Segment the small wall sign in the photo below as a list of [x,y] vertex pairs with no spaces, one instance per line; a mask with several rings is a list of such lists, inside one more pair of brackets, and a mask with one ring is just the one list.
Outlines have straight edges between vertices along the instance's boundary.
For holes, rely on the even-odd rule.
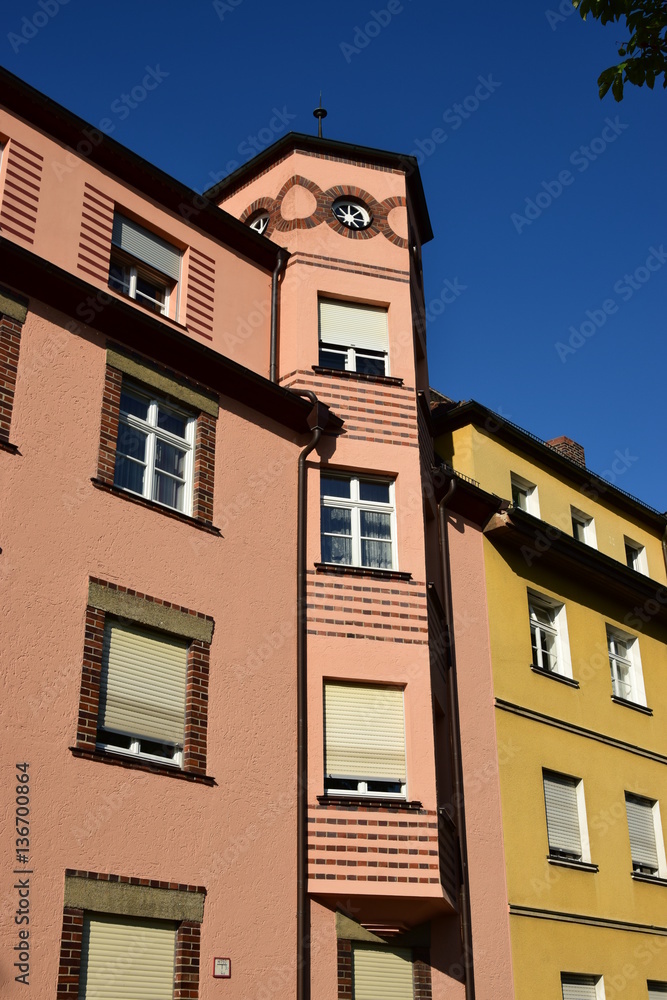
[[214,958],[213,971],[213,978],[231,978],[231,958]]

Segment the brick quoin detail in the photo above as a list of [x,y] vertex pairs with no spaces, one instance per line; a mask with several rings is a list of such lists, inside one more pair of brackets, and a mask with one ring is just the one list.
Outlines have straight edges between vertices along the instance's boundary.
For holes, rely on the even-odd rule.
[[[214,477],[215,462],[216,419],[207,413],[198,413],[196,423],[194,462],[193,505],[192,517],[209,525],[213,523]],[[97,474],[97,479],[111,487],[114,483],[116,452],[120,412],[120,401],[123,377],[121,372],[107,365],[106,370],[102,407],[100,441]]]
[[199,988],[200,952],[200,924],[183,920],[177,929],[176,938],[174,980],[174,1000],[197,1000]]
[[337,947],[337,964],[338,986],[338,1000],[352,1000],[352,954],[351,941],[338,938]]
[[56,1000],[71,1000],[78,997],[81,956],[83,921],[83,910],[70,907],[64,907],[63,916]]
[[432,1000],[432,975],[429,950],[421,948],[415,948],[413,951],[413,982],[414,1000]]
[[[185,726],[183,761],[183,771],[195,775],[206,775],[208,690],[210,661],[210,643],[190,638],[187,656]],[[90,751],[96,751],[104,630],[107,613],[88,605],[86,610],[84,648],[76,741],[77,748]],[[181,611],[211,621],[210,617],[147,595],[91,578],[91,582],[103,585],[119,592],[142,598],[151,603]],[[122,757],[126,761],[133,761],[134,757]],[[135,761],[140,762],[142,758],[137,756]]]
[[22,325],[8,316],[0,315],[0,440],[8,443],[16,383]]
[[100,442],[97,475],[98,479],[113,486],[115,468],[116,448],[118,433],[120,405],[120,399],[122,384],[122,374],[116,370],[107,365],[106,370],[102,408]]

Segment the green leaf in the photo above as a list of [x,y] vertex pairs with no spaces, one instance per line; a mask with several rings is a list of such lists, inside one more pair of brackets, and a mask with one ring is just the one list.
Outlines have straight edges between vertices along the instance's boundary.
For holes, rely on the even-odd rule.
[[614,98],[616,102],[620,102],[623,98],[623,82],[622,75],[620,74],[615,76],[612,83],[612,93]]

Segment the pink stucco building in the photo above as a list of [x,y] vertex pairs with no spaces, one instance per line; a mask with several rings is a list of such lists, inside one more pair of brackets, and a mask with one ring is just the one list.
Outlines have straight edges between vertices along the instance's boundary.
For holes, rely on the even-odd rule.
[[201,197],[14,78],[2,72],[0,202],[0,461],[3,497],[0,572],[4,592],[3,793],[10,822],[2,837],[4,912],[0,981],[4,996],[72,997],[281,998],[332,1000],[463,998],[471,961],[457,753],[456,688],[446,681],[437,532],[420,258],[431,231],[416,162],[411,158],[303,135],[289,135]]

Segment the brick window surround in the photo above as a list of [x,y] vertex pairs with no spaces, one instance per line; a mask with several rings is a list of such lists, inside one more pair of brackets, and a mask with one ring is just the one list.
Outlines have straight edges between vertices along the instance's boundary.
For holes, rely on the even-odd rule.
[[[85,630],[84,648],[76,742],[71,749],[75,755],[131,768],[212,784],[214,779],[206,775],[207,719],[210,650],[214,624],[213,618],[170,603],[96,578],[90,578]],[[185,730],[182,768],[97,748],[97,737],[104,629],[108,615],[189,640],[186,669]]]
[[28,305],[27,301],[0,287],[0,447],[4,450],[16,452],[18,448],[10,443],[10,430],[16,384],[22,328],[26,318]]
[[200,933],[206,889],[200,886],[83,871],[66,870],[64,904],[56,1000],[74,1000],[79,993],[84,915],[86,911],[107,913],[142,918],[160,917],[177,922],[174,970],[174,1000],[197,1000],[199,993]]
[[[414,1000],[432,1000],[432,979],[429,949],[416,947],[412,949],[413,955],[413,994]],[[353,1000],[353,965],[352,940],[338,938],[337,946],[338,1000]]]
[[143,359],[110,347],[107,351],[107,360],[102,408],[100,442],[96,483],[113,488],[119,422],[121,389],[124,377],[150,388],[180,404],[184,404],[196,414],[196,425],[194,451],[192,516],[184,515],[149,500],[135,498],[168,514],[196,522],[212,528],[213,512],[216,427],[219,408],[217,399],[175,375]]

